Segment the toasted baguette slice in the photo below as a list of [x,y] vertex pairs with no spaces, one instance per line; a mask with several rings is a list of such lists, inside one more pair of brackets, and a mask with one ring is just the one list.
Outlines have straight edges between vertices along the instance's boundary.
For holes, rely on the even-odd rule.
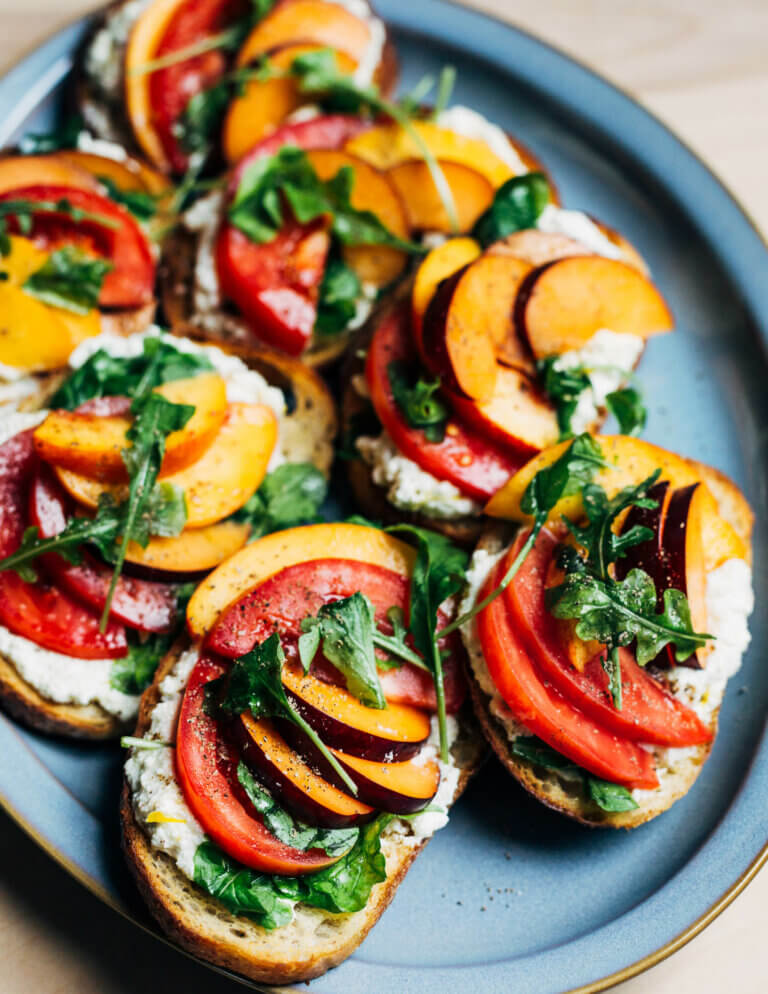
[[[290,462],[311,462],[328,477],[333,459],[333,442],[337,428],[335,405],[328,390],[318,375],[296,360],[258,350],[238,350],[237,354],[251,367],[259,372],[272,384],[286,392],[288,411],[282,422],[282,448]],[[95,739],[113,738],[126,731],[134,721],[124,723],[94,703],[83,706],[56,703],[43,697],[33,686],[23,679],[10,661],[0,655],[0,703],[17,719],[39,731],[76,738]],[[63,380],[63,373],[41,378],[41,387],[37,394],[24,400],[22,407],[27,411],[41,410]]]
[[[120,808],[123,848],[130,869],[149,908],[165,932],[188,952],[261,983],[275,984],[308,981],[343,961],[357,948],[389,904],[415,857],[427,843],[409,844],[406,837],[387,827],[382,836],[388,879],[375,886],[365,910],[348,914],[335,914],[301,905],[297,906],[294,920],[288,925],[271,932],[245,918],[230,913],[220,903],[203,892],[180,871],[169,856],[153,847],[134,817],[130,787],[124,783]],[[485,743],[466,705],[461,719],[461,732],[451,751],[461,771],[454,799],[458,798],[487,753]],[[159,699],[158,685],[174,665],[179,653],[172,653],[162,661],[152,685],[143,693],[135,736],[143,736],[149,727],[152,712]]]
[[[665,774],[658,790],[644,792],[638,808],[628,812],[608,813],[599,808],[585,793],[582,783],[526,761],[512,752],[510,735],[520,734],[520,729],[497,694],[482,653],[478,650],[470,652],[471,695],[476,715],[486,737],[503,764],[522,786],[545,805],[590,827],[634,828],[664,812],[690,789],[709,755],[716,735],[720,700],[712,713],[709,725],[713,738],[709,743],[683,750],[656,748],[657,765]],[[720,512],[750,549],[753,515],[748,503],[737,486],[721,473],[692,460],[688,460],[706,482],[718,502]],[[497,524],[484,532],[478,547],[493,554],[509,546],[514,530]]]

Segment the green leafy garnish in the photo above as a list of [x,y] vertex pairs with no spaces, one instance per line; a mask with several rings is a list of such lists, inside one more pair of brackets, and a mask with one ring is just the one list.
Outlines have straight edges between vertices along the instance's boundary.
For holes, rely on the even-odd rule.
[[251,525],[251,540],[273,532],[317,521],[319,509],[326,497],[328,485],[324,476],[312,463],[285,463],[267,475],[257,491],[233,517],[237,521],[245,522]]
[[514,739],[510,747],[513,754],[535,765],[565,773],[569,772],[581,777],[587,794],[604,812],[615,813],[637,809],[639,805],[626,787],[596,778],[534,736],[527,736]]
[[496,192],[492,204],[478,220],[473,230],[474,237],[485,247],[518,231],[535,227],[538,219],[551,197],[549,184],[545,176],[537,171],[509,178]]
[[173,640],[173,634],[153,634],[141,641],[132,641],[129,645],[127,656],[113,660],[110,677],[110,686],[124,694],[135,695],[141,694],[151,682],[160,661],[168,651]]
[[631,435],[638,435],[645,428],[647,420],[647,410],[643,401],[642,394],[634,387],[627,386],[607,394],[605,401],[607,410],[618,420],[620,434]]
[[[275,633],[262,643],[255,646],[253,650],[237,659],[229,674],[210,683],[209,700],[216,700],[218,709],[232,715],[239,715],[249,710],[256,718],[262,717],[287,719],[301,729],[353,794],[357,795],[357,787],[335,757],[328,749],[317,734],[293,706],[287,697],[281,678],[285,657],[278,634]],[[224,696],[218,700],[216,695],[224,685]]]
[[416,545],[417,555],[410,582],[410,618],[409,631],[416,647],[433,677],[437,706],[441,758],[446,763],[449,759],[442,660],[438,640],[451,626],[437,633],[438,611],[441,604],[462,587],[469,556],[440,534],[402,523],[386,530]]
[[60,126],[48,132],[32,133],[25,134],[19,141],[19,150],[22,155],[44,154],[77,147],[79,136],[85,124],[79,114],[65,119]]
[[382,709],[386,707],[386,701],[377,672],[373,638],[375,629],[374,609],[370,599],[359,591],[351,596],[323,605],[316,617],[302,619],[302,634],[299,638],[299,652],[302,663],[306,672],[321,644],[325,656],[344,677],[347,690],[368,707]]
[[7,256],[12,249],[8,229],[8,219],[14,217],[21,235],[28,235],[32,233],[35,214],[63,214],[75,222],[91,222],[108,229],[119,229],[119,223],[114,219],[101,214],[75,207],[65,198],[56,201],[23,199],[0,201],[0,255]]
[[65,246],[52,252],[40,269],[29,275],[21,287],[28,294],[51,306],[61,308],[77,314],[86,314],[97,306],[104,279],[114,267],[112,263],[104,259],[91,256],[74,246]]
[[333,258],[328,261],[319,290],[315,331],[325,335],[335,335],[345,330],[356,314],[358,300],[362,293],[362,285],[355,271],[339,259]]
[[157,213],[158,201],[163,194],[153,194],[140,190],[126,190],[121,188],[109,176],[97,176],[98,180],[106,189],[110,199],[124,207],[140,221],[150,221]]
[[372,211],[362,211],[351,206],[351,196],[355,179],[354,168],[345,165],[327,182],[318,177],[306,153],[295,146],[284,146],[275,155],[257,160],[245,169],[228,214],[230,221],[254,242],[263,243],[273,241],[285,222],[285,203],[300,224],[306,224],[322,217],[330,217],[331,231],[341,245],[382,245],[408,252],[423,253],[422,247],[391,234]]
[[582,367],[558,368],[559,356],[553,356],[537,361],[536,365],[538,374],[542,387],[555,408],[561,440],[572,437],[572,419],[581,396],[587,390],[591,390],[591,382],[587,371]]
[[394,399],[409,426],[423,430],[426,441],[438,443],[443,441],[449,417],[449,409],[437,395],[441,385],[439,378],[431,381],[424,380],[409,364],[402,361],[393,361],[388,364],[387,372]]
[[194,376],[199,373],[214,370],[210,360],[204,355],[183,352],[170,343],[157,336],[144,338],[142,354],[128,359],[113,356],[104,350],[97,351],[64,382],[54,394],[49,403],[52,409],[73,410],[88,400],[105,396],[132,396],[141,383],[144,388],[152,389],[165,383]]
[[357,840],[360,829],[356,827],[336,829],[319,828],[305,824],[297,820],[276,802],[271,793],[255,779],[246,765],[241,761],[237,768],[237,779],[251,802],[262,818],[264,825],[278,840],[295,849],[306,851],[310,849],[319,849],[331,856],[341,855],[349,850]]

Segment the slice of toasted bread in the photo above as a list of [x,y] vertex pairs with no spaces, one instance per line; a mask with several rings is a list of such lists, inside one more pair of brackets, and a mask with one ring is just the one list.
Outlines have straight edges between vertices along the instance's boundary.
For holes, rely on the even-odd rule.
[[[711,713],[709,724],[713,740],[703,745],[679,750],[654,748],[657,766],[663,773],[660,788],[642,792],[638,808],[627,812],[609,813],[598,807],[585,792],[583,780],[570,778],[550,769],[536,765],[512,753],[512,738],[522,732],[496,690],[484,659],[475,640],[474,648],[469,650],[472,699],[476,715],[486,737],[503,764],[521,785],[545,805],[589,826],[632,829],[664,812],[690,789],[709,755],[716,735],[720,701]],[[750,549],[753,515],[748,503],[737,486],[722,473],[689,459],[718,500],[719,511]],[[502,524],[485,529],[477,548],[494,554],[508,547],[514,530]]]
[[[258,350],[237,350],[237,354],[251,367],[259,372],[271,383],[284,391],[288,410],[282,422],[281,448],[287,460],[293,462],[311,462],[327,476],[333,460],[333,440],[336,434],[337,422],[334,402],[327,388],[318,375],[296,360]],[[0,703],[16,718],[39,731],[79,738],[113,738],[125,731],[126,724],[95,704],[81,705],[57,703],[45,698],[29,683],[21,677],[11,661],[0,655]],[[42,378],[39,392],[22,403],[25,411],[41,410],[62,381],[63,373]]]
[[[154,848],[134,816],[129,785],[124,783],[120,812],[124,852],[130,869],[149,908],[165,932],[188,952],[261,983],[280,984],[310,980],[346,959],[362,941],[394,897],[395,891],[426,842],[410,843],[391,826],[382,834],[382,847],[386,858],[387,880],[375,886],[364,910],[349,914],[335,914],[301,905],[297,906],[294,920],[288,925],[271,932],[245,918],[233,914],[200,889],[182,873],[168,855]],[[462,770],[453,800],[459,796],[485,756],[485,744],[469,710],[462,717],[461,732],[451,752]],[[175,664],[176,656],[169,656],[162,662],[155,679],[142,697],[136,735],[143,736],[149,727],[152,712],[159,699],[158,685]]]

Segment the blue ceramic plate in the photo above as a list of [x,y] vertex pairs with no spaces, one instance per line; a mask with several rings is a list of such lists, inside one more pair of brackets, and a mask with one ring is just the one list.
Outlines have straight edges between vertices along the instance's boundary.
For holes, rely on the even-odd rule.
[[[741,672],[728,687],[716,749],[691,793],[664,816],[630,834],[584,830],[536,805],[493,763],[483,770],[399,890],[393,905],[356,954],[340,968],[310,985],[311,991],[338,994],[437,994],[456,989],[540,994],[582,987],[593,991],[650,965],[696,933],[745,884],[765,856],[768,746],[762,736],[768,693],[766,620],[760,611],[752,620],[753,644]],[[757,604],[765,604],[767,551],[764,527],[768,403],[765,346],[768,317],[768,258],[760,236],[718,181],[675,137],[631,100],[578,64],[514,28],[439,0],[381,0],[378,7],[394,26],[406,85],[450,60],[459,70],[456,101],[472,105],[522,139],[550,168],[566,204],[585,208],[627,235],[651,263],[657,281],[676,313],[679,331],[650,345],[641,374],[651,404],[648,438],[719,467],[742,485],[757,511],[756,562]],[[0,718],[0,798],[9,811],[68,869],[111,904],[152,930],[120,862],[116,814],[120,761],[118,747],[79,746],[35,736]],[[43,129],[59,114],[74,50],[86,27],[81,23],[62,32],[28,57],[0,82],[0,145],[8,144],[29,128]]]

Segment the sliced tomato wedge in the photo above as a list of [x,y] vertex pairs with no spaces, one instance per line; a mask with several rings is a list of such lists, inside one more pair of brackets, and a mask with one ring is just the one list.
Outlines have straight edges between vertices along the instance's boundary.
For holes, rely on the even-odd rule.
[[[545,580],[558,540],[551,532],[544,530],[513,581],[504,593],[517,632],[524,642],[541,676],[593,719],[618,734],[634,740],[666,746],[689,746],[711,741],[712,733],[691,709],[668,693],[653,677],[638,665],[631,652],[621,649],[622,708],[618,711],[613,704],[608,677],[601,663],[603,653],[597,654],[581,673],[573,667],[563,646],[557,627],[545,604]],[[523,532],[508,553],[504,569],[508,569],[527,537]]]
[[31,231],[20,232],[16,216],[8,217],[8,228],[13,234],[22,233],[44,249],[54,250],[66,245],[75,245],[85,252],[109,260],[114,267],[105,277],[99,298],[99,306],[105,308],[131,308],[138,307],[152,301],[155,278],[155,262],[150,244],[135,219],[123,208],[108,198],[90,191],[61,186],[38,185],[13,189],[0,194],[0,201],[17,200],[52,203],[67,201],[71,206],[107,219],[112,226],[108,227],[93,220],[74,220],[67,212],[33,213]]
[[[214,85],[223,74],[227,66],[227,60],[221,49],[215,49],[155,71],[151,75],[149,83],[152,112],[152,124],[174,172],[183,173],[188,165],[188,154],[179,144],[175,127],[192,97]],[[242,0],[188,0],[179,6],[154,53],[155,60],[189,47],[224,30],[237,18],[245,13],[248,5]]]
[[320,219],[304,226],[289,219],[274,239],[265,243],[254,242],[243,232],[226,221],[222,226],[216,242],[216,265],[222,291],[225,297],[229,298],[248,323],[256,340],[272,346],[290,355],[299,355],[307,346],[312,336],[316,319],[319,288],[323,278],[330,241],[326,221]]
[[[110,609],[110,616],[115,620],[139,631],[164,633],[170,630],[175,620],[177,608],[177,601],[172,585],[122,575],[118,581]],[[82,602],[101,613],[105,605],[112,578],[112,568],[86,553],[83,563],[74,565],[55,553],[44,557],[45,569],[58,585]],[[38,526],[40,537],[50,537],[62,531],[72,514],[72,508],[49,467],[40,465],[30,488],[29,509],[30,523]]]
[[340,149],[352,138],[371,127],[371,123],[354,115],[333,114],[319,116],[303,121],[283,124],[268,136],[257,143],[240,161],[234,170],[230,184],[230,195],[235,194],[244,173],[253,162],[275,154],[284,146],[294,146],[305,150],[328,149]]
[[507,450],[494,441],[486,438],[455,416],[451,417],[449,429],[442,442],[436,443],[426,440],[423,430],[410,427],[395,401],[389,379],[388,364],[394,361],[416,361],[416,355],[409,324],[409,307],[405,304],[393,310],[381,321],[372,339],[368,352],[365,372],[375,413],[401,453],[436,478],[453,483],[465,496],[485,502],[527,461],[525,457]]
[[[322,559],[292,565],[283,569],[257,586],[223,612],[209,634],[205,648],[229,658],[238,658],[277,630],[289,659],[296,658],[298,637],[301,633],[301,620],[316,614],[323,605],[361,591],[367,595],[374,606],[377,624],[385,631],[392,631],[385,614],[390,607],[399,607],[407,617],[409,598],[409,579],[397,572],[372,564],[350,559]],[[382,690],[390,703],[406,704],[434,711],[436,704],[433,681],[428,673],[406,662],[402,667],[381,673]],[[461,667],[461,647],[452,636],[444,647],[453,650],[443,664],[447,711],[454,712],[459,709],[466,695],[466,686]],[[313,673],[329,682],[340,683],[342,678],[333,666],[319,655],[313,666]],[[439,624],[447,624],[447,618],[439,619]]]
[[[504,597],[498,597],[477,616],[478,631],[484,657],[495,685],[517,721],[557,751],[596,776],[632,788],[650,789],[659,786],[651,754],[637,744],[610,731],[577,708],[555,688],[542,680],[517,633]],[[479,595],[479,599],[484,598],[498,585],[504,574],[504,564],[500,563],[490,574]]]
[[188,805],[208,836],[232,857],[244,865],[263,872],[297,876],[330,865],[337,860],[318,850],[301,851],[291,848],[275,838],[255,815],[249,812],[239,798],[235,789],[237,757],[213,718],[205,712],[205,685],[224,674],[227,666],[220,662],[203,656],[192,670],[183,698],[179,716],[176,743],[176,770],[178,779]]
[[[124,627],[111,622],[104,633],[99,632],[99,618],[59,589],[42,581],[32,584],[24,582],[14,571],[2,571],[0,575],[0,622],[13,632],[29,639],[41,647],[77,658],[117,658],[126,655],[127,644]],[[0,446],[0,558],[5,558],[19,547],[26,524],[27,491],[37,464],[31,430],[15,436]]]

